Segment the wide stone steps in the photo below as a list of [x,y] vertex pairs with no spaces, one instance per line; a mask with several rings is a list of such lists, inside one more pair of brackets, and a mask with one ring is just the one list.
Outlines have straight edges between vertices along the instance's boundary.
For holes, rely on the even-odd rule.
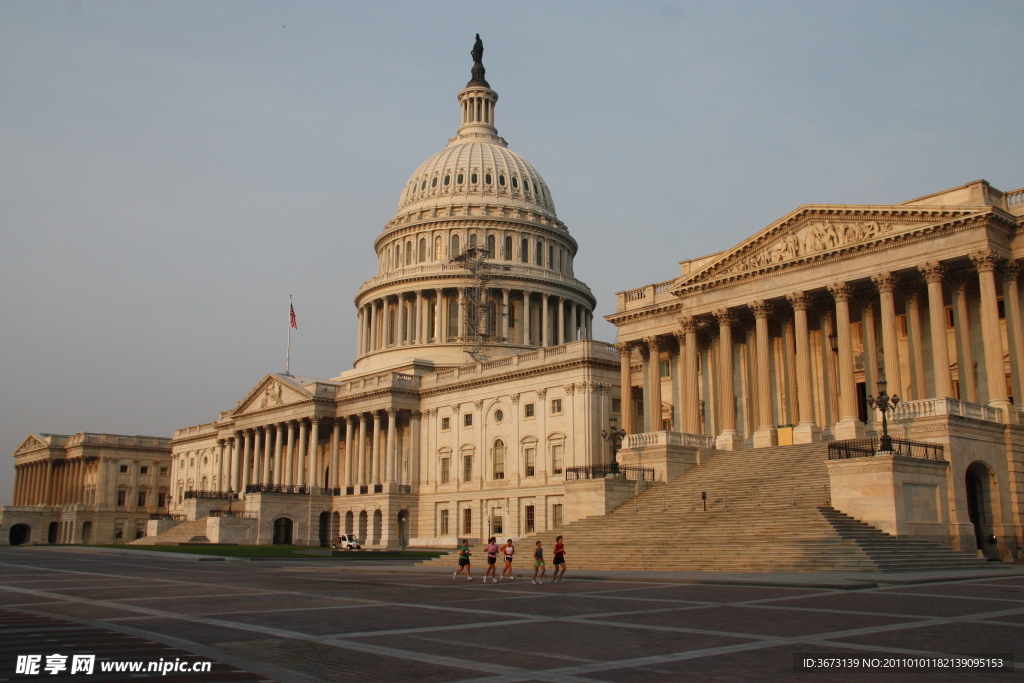
[[[986,567],[988,562],[928,541],[899,539],[830,508],[826,444],[810,444],[739,451],[722,451],[668,484],[657,485],[627,501],[609,514],[578,520],[562,527],[521,538],[517,544],[517,568],[531,570],[534,542],[542,541],[549,564],[555,537],[565,536],[568,562],[577,569],[766,571],[887,570],[912,570]],[[457,553],[433,559],[430,564],[457,566]],[[474,552],[475,564],[486,565],[482,552]],[[706,509],[700,493],[707,492]]]
[[132,541],[129,545],[158,545],[188,543],[206,543],[210,542],[206,535],[208,516],[192,521],[185,521],[156,536],[148,536]]

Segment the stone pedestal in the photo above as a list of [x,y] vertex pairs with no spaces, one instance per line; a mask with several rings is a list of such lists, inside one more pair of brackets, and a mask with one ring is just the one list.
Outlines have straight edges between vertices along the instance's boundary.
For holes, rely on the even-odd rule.
[[207,519],[207,528],[206,535],[211,543],[217,543],[247,545],[256,544],[258,520],[254,519],[230,517],[212,517]]
[[831,460],[828,464],[832,503],[833,508],[884,531],[892,536],[922,538],[951,546],[947,490],[948,462],[879,453],[872,457]]
[[754,432],[753,441],[754,448],[759,448],[770,447],[779,445],[778,429],[772,427],[760,429]]
[[[207,498],[191,498],[183,501],[182,508],[187,520],[192,521],[199,519],[209,514],[211,510],[227,507],[229,501],[225,498],[221,499]],[[240,507],[236,502],[235,508]]]
[[172,519],[160,519],[158,520],[150,520],[147,522],[146,535],[151,537],[156,536],[176,526],[182,522]]
[[662,431],[630,435],[624,443],[624,447],[619,453],[618,458],[619,464],[631,466],[653,467],[655,471],[654,481],[667,483],[708,458],[714,453],[710,437],[676,432]]
[[743,448],[743,440],[736,431],[731,431],[729,432],[725,432],[717,436],[715,442],[715,448],[722,450],[739,450]]
[[836,440],[841,440],[861,438],[866,436],[865,424],[857,420],[844,420],[836,423],[833,428],[833,434]]
[[821,441],[821,428],[811,422],[810,424],[798,424],[793,430],[793,443],[798,444],[813,443]]

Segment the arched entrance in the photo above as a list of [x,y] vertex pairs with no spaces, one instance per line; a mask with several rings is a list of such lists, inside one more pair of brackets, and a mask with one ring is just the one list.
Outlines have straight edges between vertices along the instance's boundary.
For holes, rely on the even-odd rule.
[[273,545],[291,545],[292,541],[293,521],[289,518],[285,517],[281,517],[274,520],[273,525]]
[[367,533],[368,533],[368,513],[364,510],[359,513],[359,529],[358,538],[363,544],[367,544],[369,540]]
[[965,476],[968,514],[974,529],[977,550],[981,550],[986,558],[998,560],[999,556],[998,548],[994,535],[994,522],[991,492],[991,471],[983,462],[974,462],[967,469]]
[[51,522],[48,527],[48,533],[47,542],[51,544],[56,544],[59,540],[60,528],[60,524],[57,522]]
[[340,512],[334,511],[331,516],[330,540],[333,542],[340,536]]
[[85,545],[91,544],[92,538],[92,521],[87,521],[83,523],[82,530],[82,544]]
[[381,510],[377,509],[374,513],[373,518],[373,526],[372,533],[373,531],[372,544],[375,545],[379,545],[382,537],[383,516]]
[[354,516],[352,511],[348,511],[345,516],[345,534],[351,534],[355,533],[354,528]]
[[330,512],[322,512],[319,517],[319,541],[321,547],[329,547],[330,543],[329,531],[330,521]]
[[9,534],[9,544],[13,546],[28,543],[31,535],[31,530],[28,524],[16,524],[11,527]]

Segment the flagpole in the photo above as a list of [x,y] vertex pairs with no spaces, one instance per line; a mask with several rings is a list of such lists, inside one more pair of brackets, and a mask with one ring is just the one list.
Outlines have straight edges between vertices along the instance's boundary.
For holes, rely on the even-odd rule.
[[291,321],[291,317],[293,309],[292,300],[292,295],[289,295],[289,301],[290,309],[287,336],[286,359],[286,370],[285,375],[290,376],[290,339],[292,326]]

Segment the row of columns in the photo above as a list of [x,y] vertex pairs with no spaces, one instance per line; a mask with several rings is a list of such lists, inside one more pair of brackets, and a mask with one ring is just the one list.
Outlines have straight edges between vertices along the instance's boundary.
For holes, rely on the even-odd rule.
[[56,505],[84,503],[86,463],[83,458],[59,460],[49,459],[17,465],[12,504],[29,506],[36,505]]
[[[881,273],[870,278],[878,296],[882,357],[878,357],[873,295],[863,301],[865,382],[886,378],[890,394],[910,390],[903,398],[953,397],[943,284],[948,283],[952,294],[956,356],[959,369],[960,398],[978,402],[967,298],[973,276],[962,271],[952,272],[936,261],[919,266],[926,288],[906,284],[906,307],[910,378],[903,377],[895,296],[901,281],[892,273]],[[1005,379],[996,283],[996,271],[1002,271],[1012,379],[1017,397],[1021,395],[1021,373],[1024,368],[1024,322],[1019,289],[1022,265],[1013,261],[999,269],[999,257],[987,249],[971,255],[979,287],[980,335],[983,343],[989,405],[1002,410],[1007,420],[1010,404]],[[835,355],[828,354],[827,381],[836,383],[825,394],[836,399],[831,411],[834,438],[853,438],[864,435],[864,424],[860,422],[851,326],[851,304],[858,300],[852,284],[841,282],[826,287],[832,301],[821,314],[821,335],[835,342]],[[807,314],[817,299],[802,290],[785,296],[792,313],[791,322],[794,359],[796,418],[795,443],[819,441],[822,427],[816,421],[810,328]],[[752,367],[754,447],[777,444],[776,421],[773,408],[770,318],[777,308],[769,302],[757,300],[746,305],[754,317]],[[711,312],[717,327],[719,350],[715,367],[714,398],[719,406],[717,442],[720,448],[740,448],[741,438],[736,429],[733,346],[733,329],[739,320],[734,310],[722,309]],[[700,399],[697,366],[699,317],[687,316],[680,319],[680,328],[675,334],[679,348],[677,378],[680,401],[679,412],[681,430],[692,433],[700,432]],[[638,348],[645,359],[650,358],[643,382],[647,405],[651,406],[650,430],[660,431],[661,405],[660,353],[667,343],[661,336],[619,344],[622,387],[631,387],[632,351]],[[932,370],[932,392],[926,390],[920,305],[927,296]],[[644,431],[644,425],[635,425],[633,406],[623,405],[623,424],[627,432]],[[631,398],[631,391],[623,391],[624,401]],[[776,377],[777,387],[784,379]]]
[[[466,336],[468,297],[466,287],[458,287],[454,295],[442,288],[389,295],[369,301],[360,307],[358,314],[357,354],[361,356],[377,351],[405,346],[461,342]],[[586,305],[570,298],[546,293],[537,293],[526,290],[490,289],[490,298],[501,311],[494,321],[494,335],[511,343],[549,347],[592,337],[593,314]],[[452,323],[448,303],[458,301],[455,325],[458,335],[448,335]],[[520,312],[518,332],[512,329],[511,316],[517,304]],[[531,331],[534,306],[539,306],[539,329]],[[390,329],[392,311],[394,315],[394,330]]]

